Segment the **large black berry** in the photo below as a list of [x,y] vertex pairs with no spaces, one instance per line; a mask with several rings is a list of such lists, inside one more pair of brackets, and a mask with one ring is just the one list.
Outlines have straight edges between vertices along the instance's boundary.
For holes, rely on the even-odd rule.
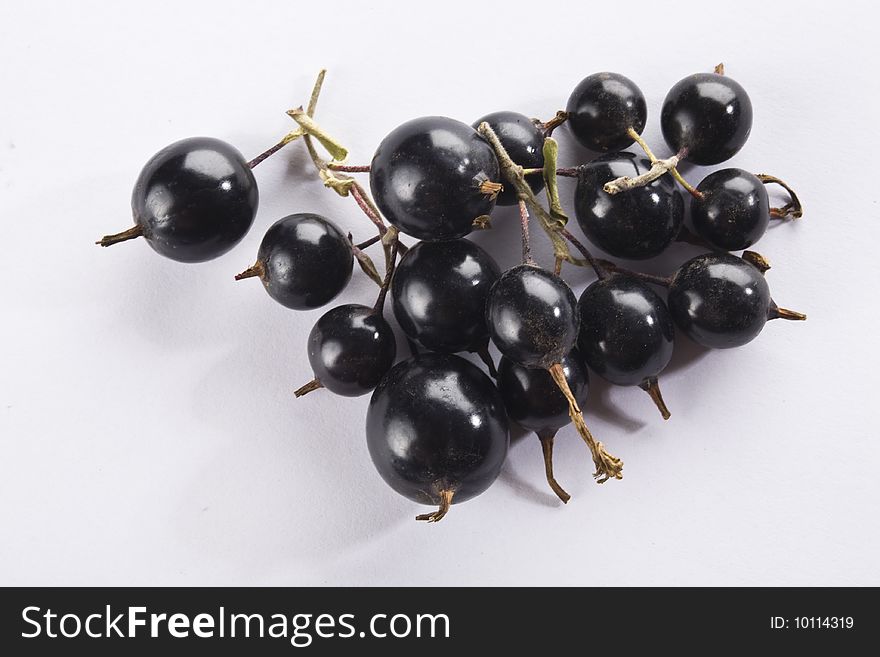
[[590,75],[577,85],[569,98],[567,106],[568,124],[577,141],[590,150],[603,153],[621,150],[634,142],[629,129],[641,134],[645,126],[647,113],[645,97],[633,81],[620,74],[604,72]]
[[452,503],[463,502],[485,491],[496,479],[506,456],[509,444],[508,421],[501,396],[492,381],[475,366],[458,356],[438,354],[424,354],[395,365],[378,386],[371,397],[366,420],[367,443],[373,462],[383,479],[398,493],[418,503],[440,506],[440,510],[417,518],[432,521],[440,520]]
[[536,266],[525,264],[514,267],[503,273],[491,290],[486,308],[486,316],[491,338],[501,353],[517,363],[529,367],[546,369],[560,362],[573,348],[577,339],[578,321],[575,297],[568,285],[559,277]]
[[142,236],[155,251],[171,259],[189,263],[202,262],[221,256],[235,246],[250,229],[258,207],[258,188],[252,172],[241,153],[228,143],[213,138],[197,137],[175,142],[155,154],[143,167],[132,192],[132,208],[135,226],[122,233],[107,236],[98,242],[103,246]]
[[493,150],[472,127],[453,119],[435,116],[415,119],[401,125],[383,139],[372,160],[370,172],[370,185],[377,204],[387,219],[403,232],[419,239],[434,240],[461,237],[471,232],[474,220],[491,212],[498,192],[500,175],[498,161]]
[[747,140],[751,131],[753,115],[750,98],[741,85],[727,76],[714,73],[698,73],[685,78],[672,87],[664,101],[661,113],[661,129],[667,143],[676,153],[686,148],[686,159],[696,164],[707,165],[717,164],[730,158],[740,150]]
[[449,353],[478,350],[489,342],[485,316],[486,300],[490,290],[500,275],[500,269],[492,257],[480,247],[466,238],[433,242],[421,242],[407,252],[398,265],[393,278],[391,289],[394,315],[406,335],[427,350]]
[[575,197],[575,208],[578,224],[589,239],[606,252],[617,257],[631,259],[645,259],[653,257],[665,250],[678,235],[684,218],[684,202],[669,176],[663,176],[646,185],[613,195],[608,194],[603,188],[606,183],[623,176],[635,177],[651,167],[649,160],[624,152],[603,157],[579,169]]
[[716,252],[698,256],[684,263],[676,272],[670,284],[668,297],[669,309],[677,326],[697,343],[710,348],[729,348],[743,345],[751,341],[760,333],[768,319],[805,319],[804,315],[780,308],[772,300],[768,285],[762,272],[749,262],[732,254]]
[[662,299],[646,283],[622,274],[613,274],[596,281],[586,288],[579,301],[580,328],[578,346],[589,366],[603,378],[617,385],[628,386],[637,385],[649,392],[663,415],[668,420],[669,414],[660,396],[657,377],[670,361],[674,344],[674,330],[672,318]]

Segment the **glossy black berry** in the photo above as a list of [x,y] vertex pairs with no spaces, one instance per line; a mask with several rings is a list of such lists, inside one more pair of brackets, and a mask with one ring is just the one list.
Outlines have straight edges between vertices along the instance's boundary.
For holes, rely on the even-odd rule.
[[485,316],[486,299],[492,286],[500,276],[500,269],[492,257],[481,248],[466,238],[433,242],[421,242],[409,250],[397,266],[391,288],[394,315],[405,334],[419,345],[429,350],[447,353],[475,350],[485,345],[489,339]]
[[687,149],[686,159],[694,164],[705,165],[717,164],[730,158],[740,150],[747,140],[751,131],[753,114],[750,98],[741,85],[727,76],[713,73],[699,73],[685,78],[672,87],[664,101],[661,113],[661,127],[664,138],[672,150],[676,152]]
[[552,273],[531,265],[524,264],[505,271],[491,290],[486,309],[486,316],[491,338],[501,353],[520,365],[528,367],[545,369],[560,362],[573,348],[577,339],[578,321],[575,297],[568,285],[560,278]]
[[662,253],[678,235],[684,218],[684,202],[670,176],[663,176],[645,186],[610,195],[602,189],[606,183],[623,176],[634,177],[650,169],[650,161],[625,152],[603,157],[587,165],[580,167],[575,194],[575,208],[578,224],[589,239],[607,253],[617,257],[629,259],[647,259]]
[[586,362],[598,375],[614,384],[624,386],[640,386],[649,393],[665,419],[670,415],[661,396],[657,377],[670,361],[674,345],[674,326],[670,312],[660,296],[644,282],[622,274],[612,274],[607,277],[596,281],[587,287],[579,299],[578,308],[580,319],[578,346]]
[[[523,367],[505,356],[499,362],[497,384],[504,401],[509,418],[524,428],[534,432],[540,436],[551,435],[571,422],[568,402],[547,370]],[[560,360],[565,377],[574,396],[580,406],[586,403],[589,386],[589,375],[586,364],[576,348]]]
[[349,304],[333,308],[320,317],[310,332],[308,339],[308,357],[317,382],[323,387],[339,395],[352,397],[366,394],[374,389],[393,364],[396,353],[396,341],[392,328],[382,316],[372,308],[356,304]]
[[294,309],[310,309],[325,305],[343,290],[351,278],[353,266],[353,256],[349,240],[333,222],[319,215],[308,213],[300,213],[284,217],[271,226],[265,235],[260,246],[256,264],[235,278],[237,279],[258,276],[271,297],[286,307]]
[[499,165],[493,150],[472,127],[446,117],[425,117],[412,120],[398,127],[382,140],[372,160],[370,172],[371,190],[379,208],[388,220],[403,232],[419,239],[432,240],[462,237],[472,231],[474,218],[489,214],[494,206],[496,192],[486,192],[483,183],[498,183],[500,179]]
[[567,106],[568,124],[572,133],[580,144],[593,151],[604,152],[618,151],[633,143],[633,139],[627,132],[631,128],[640,135],[645,127],[647,112],[645,97],[633,81],[620,74],[605,72],[590,75],[577,85],[569,98]]
[[132,238],[143,236],[155,251],[173,260],[190,263],[207,261],[222,255],[235,246],[250,229],[258,207],[258,189],[252,171],[239,151],[229,144],[213,138],[197,137],[175,142],[155,154],[142,169],[132,192],[132,208],[135,226],[120,234],[107,236],[97,243],[107,246]]
[[579,348],[589,366],[598,374],[614,384],[626,386],[641,384],[647,379],[657,376],[668,364],[673,352],[674,330],[672,319],[662,298],[645,283],[623,274],[613,274],[608,277],[594,282],[585,289],[578,303],[580,321]]
[[765,277],[755,266],[736,256],[720,252],[698,256],[683,264],[675,273],[668,294],[669,309],[675,324],[695,342],[710,348],[727,348],[741,346],[753,340],[762,330],[774,306]]
[[702,198],[694,197],[691,202],[691,215],[695,232],[712,246],[724,251],[736,251],[748,248],[762,237],[767,228],[770,218],[770,203],[765,185],[754,175],[741,169],[729,168],[714,172],[702,180],[697,188]]
[[[477,129],[482,122],[487,122],[496,134],[513,162],[525,168],[543,168],[544,164],[543,149],[544,135],[531,119],[522,114],[509,111],[499,111],[487,115],[474,122],[473,128]],[[518,201],[516,190],[512,185],[506,184],[496,200],[496,204],[503,206],[516,205]],[[544,186],[543,175],[539,173],[526,176],[526,180],[533,191],[537,194]]]
[[508,422],[502,399],[493,382],[474,365],[457,356],[440,354],[423,354],[394,366],[378,386],[371,397],[366,420],[367,443],[372,460],[380,475],[395,491],[416,502],[441,506],[440,512],[419,517],[426,520],[439,520],[451,502],[463,502],[485,491],[498,476],[507,453],[509,441]]

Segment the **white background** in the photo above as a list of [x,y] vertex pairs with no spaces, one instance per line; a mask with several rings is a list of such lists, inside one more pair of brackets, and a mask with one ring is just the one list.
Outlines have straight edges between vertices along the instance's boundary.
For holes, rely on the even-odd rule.
[[[0,18],[0,584],[268,584],[277,585],[616,584],[880,584],[878,517],[880,438],[877,434],[878,303],[877,110],[875,11],[869,4],[799,3],[670,4],[502,3],[246,3],[215,0],[195,3],[2,3]],[[362,431],[368,398],[341,399],[323,391],[295,401],[292,390],[311,377],[305,354],[306,335],[322,311],[296,313],[276,305],[254,281],[235,283],[231,276],[251,264],[266,226],[292,211],[318,211],[365,240],[372,228],[353,203],[323,188],[298,143],[257,168],[262,203],[253,230],[233,252],[211,263],[185,266],[159,257],[142,241],[99,250],[95,238],[130,226],[129,192],[141,166],[155,151],[178,138],[205,134],[228,140],[251,158],[293,127],[283,110],[305,102],[319,67],[330,69],[316,118],[350,148],[352,163],[367,163],[380,139],[403,120],[432,113],[471,121],[492,110],[511,109],[546,118],[562,106],[580,78],[602,69],[623,72],[641,85],[650,106],[646,139],[666,156],[658,125],[659,105],[673,82],[719,63],[749,91],[756,111],[752,137],[731,165],[782,176],[801,192],[807,211],[802,221],[773,227],[757,247],[775,265],[768,275],[777,302],[809,314],[807,323],[772,322],[755,342],[741,349],[705,354],[683,339],[661,384],[674,417],[665,424],[642,391],[596,383],[585,411],[595,434],[626,461],[625,480],[595,486],[588,451],[570,427],[557,440],[557,475],[574,498],[566,508],[545,488],[538,442],[532,435],[515,440],[501,478],[485,495],[455,508],[440,525],[415,523],[420,508],[387,489],[371,466]],[[515,215],[499,212],[493,230],[475,236],[506,268],[519,258]],[[358,271],[338,302],[370,302],[376,288]],[[558,130],[564,166],[585,160],[564,129]],[[680,246],[649,269],[666,272],[697,251]],[[577,292],[592,279],[587,271],[564,271]],[[549,264],[543,235],[532,233],[539,257]],[[705,173],[690,167],[684,174],[696,184]],[[573,187],[565,181],[562,195],[569,210]]]

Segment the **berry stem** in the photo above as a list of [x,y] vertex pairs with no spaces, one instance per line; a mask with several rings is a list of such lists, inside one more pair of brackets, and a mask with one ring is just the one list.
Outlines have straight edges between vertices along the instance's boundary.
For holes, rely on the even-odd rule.
[[332,137],[320,126],[315,121],[302,107],[288,110],[287,114],[296,121],[307,135],[318,140],[331,156],[337,161],[343,161],[348,155],[347,149],[344,148],[339,141]]
[[664,287],[669,287],[672,283],[672,276],[667,277],[639,272],[627,269],[619,266],[612,262],[599,258],[598,262],[606,271],[626,275],[641,281]]
[[350,188],[351,195],[357,204],[366,215],[374,224],[382,235],[387,231],[387,227],[379,214],[372,201],[366,194],[362,187],[358,184],[353,182]]
[[538,432],[538,436],[541,444],[545,469],[545,476],[550,487],[563,503],[567,504],[571,497],[561,486],[554,477],[552,460],[555,432]]
[[328,163],[328,168],[334,171],[349,173],[369,173],[371,169],[371,165],[346,165],[334,162]]
[[596,441],[587,427],[581,410],[568,384],[561,364],[557,363],[550,366],[548,370],[557,386],[566,398],[569,405],[569,415],[577,430],[590,449],[596,470],[593,476],[600,484],[612,478],[622,479],[623,461],[609,454],[602,443]]
[[452,503],[454,491],[445,489],[440,491],[439,495],[440,499],[439,504],[439,508],[437,511],[430,513],[416,516],[416,520],[430,522],[439,522],[447,513]]
[[535,265],[535,262],[531,255],[529,229],[529,215],[526,203],[523,199],[519,199],[519,205],[521,228],[522,252],[522,264]]
[[353,244],[350,233],[348,237],[351,247],[352,252],[360,267],[363,272],[381,288],[383,283],[383,280],[369,255],[361,249],[359,245]]
[[[385,300],[388,292],[395,269],[399,247],[399,241],[396,229],[391,228],[388,233],[393,235],[390,250],[387,254],[386,261],[386,274],[381,286],[380,291],[374,306],[374,313],[379,314],[383,313]],[[385,237],[383,235],[383,245],[385,241]]]
[[545,232],[549,237],[553,245],[555,257],[576,264],[581,264],[572,257],[565,241],[559,234],[558,229],[564,227],[564,222],[554,219],[538,200],[535,194],[525,179],[523,168],[513,162],[497,135],[488,123],[484,122],[478,126],[478,131],[491,145],[499,161],[503,178],[514,187],[521,202],[524,202],[535,215]]
[[660,412],[664,420],[668,420],[671,416],[662,396],[657,377],[648,377],[638,386],[648,394]]
[[794,321],[804,321],[808,318],[805,314],[787,309],[779,307],[774,303],[771,304],[768,313],[768,320],[779,319]]
[[252,169],[277,152],[291,142],[305,134],[303,130],[298,129],[289,133],[280,141],[271,147],[248,162],[247,166]]
[[757,174],[756,176],[760,181],[766,185],[771,184],[776,184],[782,187],[788,194],[790,198],[789,202],[783,206],[778,208],[770,208],[770,217],[782,219],[791,218],[799,218],[803,216],[803,207],[795,191],[786,183],[780,179],[774,176],[766,174]]
[[538,126],[542,131],[545,138],[551,137],[554,130],[561,125],[566,122],[569,116],[567,112],[563,110],[558,110],[554,117],[545,122],[538,121]]
[[[578,176],[579,167],[569,167],[565,168],[556,168],[556,175],[560,177],[569,177],[574,178]],[[542,174],[544,170],[541,168],[524,168],[523,172],[525,176],[537,175]]]
[[677,166],[681,158],[677,155],[674,155],[669,158],[662,160],[655,160],[652,164],[651,168],[646,172],[634,177],[622,176],[607,183],[603,186],[603,190],[609,195],[613,195],[636,188],[645,186],[659,178]]
[[[380,234],[384,235],[387,228],[377,208],[362,186],[351,177],[343,173],[334,172],[329,163],[319,156],[315,148],[310,134],[307,132],[302,136],[311,159],[325,185],[335,191],[342,196],[351,196],[364,213],[373,223],[377,228]],[[313,117],[319,96],[327,70],[321,70],[318,75],[305,114],[309,118]],[[407,249],[406,245],[400,244],[399,249],[401,253],[406,253]],[[302,119],[302,114],[296,112],[298,116]]]
[[612,195],[635,188],[644,186],[659,178],[669,172],[677,182],[694,197],[700,199],[704,196],[683,178],[677,169],[678,164],[686,158],[687,149],[682,149],[676,154],[666,159],[658,159],[654,154],[646,142],[637,131],[630,127],[626,133],[640,146],[648,157],[652,165],[650,170],[633,178],[625,176],[616,179],[605,184],[603,188],[605,192]]
[[479,191],[483,194],[487,196],[492,200],[496,199],[498,195],[503,189],[503,184],[494,181],[484,180],[479,184]]
[[[363,242],[353,245],[355,249],[361,250],[365,249],[373,245],[378,242],[382,239],[382,235],[378,234],[368,239]],[[349,239],[351,242],[351,236],[349,233]]]
[[498,373],[491,355],[488,348],[488,339],[485,344],[473,351],[481,360],[486,365],[489,374],[493,379],[497,379]]
[[140,225],[136,225],[128,229],[119,233],[104,236],[95,243],[103,247],[108,247],[121,242],[137,238],[143,236],[143,230]]
[[741,258],[756,268],[764,275],[771,267],[769,261],[763,256],[756,252],[747,250],[742,253]]
[[235,276],[234,279],[237,281],[248,278],[255,277],[259,277],[260,279],[264,279],[266,275],[265,266],[259,259],[255,264]]
[[721,76],[725,75],[725,68],[723,62],[721,62],[714,67],[714,73]]
[[302,386],[295,391],[294,394],[297,399],[309,393],[324,387],[322,383],[316,378],[315,378]]
[[586,247],[565,228],[562,228],[559,233],[566,239],[578,250],[593,269],[599,279],[603,279],[608,277],[608,272],[600,265],[600,261],[596,259]]

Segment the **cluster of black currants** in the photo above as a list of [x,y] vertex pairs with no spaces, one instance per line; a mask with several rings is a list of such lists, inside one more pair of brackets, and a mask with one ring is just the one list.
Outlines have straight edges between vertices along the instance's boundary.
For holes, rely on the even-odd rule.
[[[682,160],[706,166],[726,161],[743,147],[751,131],[752,107],[746,91],[719,68],[713,73],[688,76],[670,90],[661,109],[662,134],[674,155],[658,160],[641,137],[647,114],[644,95],[630,79],[610,72],[588,76],[574,89],[566,109],[545,123],[511,111],[491,113],[470,125],[445,117],[416,118],[386,135],[368,166],[345,166],[346,150],[313,120],[323,71],[307,108],[289,111],[298,128],[249,163],[232,146],[211,138],[184,139],[158,152],[143,169],[132,193],[135,227],[99,241],[104,246],[141,236],[158,252],[180,262],[198,262],[221,256],[241,240],[253,223],[259,197],[252,168],[287,144],[301,137],[326,187],[353,199],[375,226],[377,235],[357,245],[332,220],[308,212],[280,218],[265,234],[255,263],[235,278],[259,278],[271,298],[291,309],[314,309],[331,302],[350,282],[355,260],[380,288],[373,305],[342,304],[321,315],[308,336],[308,357],[315,377],[296,391],[297,397],[322,388],[344,397],[372,393],[366,420],[367,445],[376,469],[393,489],[414,501],[439,507],[417,519],[437,521],[455,504],[480,494],[497,478],[509,448],[509,419],[537,434],[542,446],[547,482],[564,503],[570,498],[553,476],[552,452],[555,433],[571,422],[589,447],[598,483],[621,477],[623,464],[590,434],[581,410],[588,395],[589,369],[615,385],[642,387],[668,420],[657,379],[672,357],[676,328],[704,347],[725,349],[750,342],[770,319],[806,319],[803,315],[776,306],[765,280],[766,259],[746,249],[761,237],[772,218],[800,217],[802,210],[796,194],[778,178],[729,168],[713,172],[694,188],[677,171]],[[702,246],[705,252],[686,262],[669,278],[635,272],[596,257],[567,229],[556,177],[577,178],[574,200],[577,222],[591,242],[618,259],[641,260],[657,256],[678,239]],[[490,215],[496,205],[519,205],[523,263],[502,273],[492,256],[464,236],[473,230],[491,227]],[[601,156],[574,169],[557,169],[554,130],[565,122],[577,142]],[[556,262],[552,272],[540,267],[531,256],[529,225],[533,215],[552,241]],[[564,263],[592,267],[597,278],[578,299],[560,275]],[[398,362],[395,335],[383,312],[388,291],[394,316],[409,342],[410,357]],[[765,185],[782,184],[791,200],[781,208],[771,208]],[[365,250],[376,243],[384,247],[385,273],[382,277]],[[684,226],[685,205],[675,181],[691,194],[692,232]],[[489,374],[456,353],[477,353]],[[370,194],[350,174],[369,173]],[[490,340],[502,355],[497,372],[489,351]],[[622,150],[635,142],[645,151],[645,158]],[[400,240],[401,233],[421,241],[408,247]],[[667,301],[652,289],[652,284],[668,288]]]

